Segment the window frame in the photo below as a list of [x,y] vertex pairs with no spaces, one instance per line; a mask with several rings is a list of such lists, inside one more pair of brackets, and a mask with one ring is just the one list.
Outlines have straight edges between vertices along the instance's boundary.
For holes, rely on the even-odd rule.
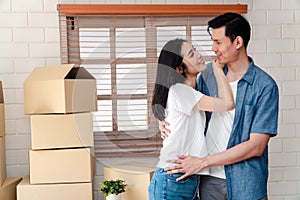
[[227,12],[234,12],[242,14],[247,12],[248,7],[247,4],[57,4],[57,10],[61,13],[67,15],[101,15],[105,16],[110,15],[119,15],[142,16],[165,16],[169,15],[174,16],[186,15],[191,16],[195,15],[200,16],[215,16]]
[[[162,23],[168,22],[170,26],[175,23],[178,27],[181,24],[187,27],[191,27],[194,22],[189,20],[185,21],[189,15],[191,18],[200,16],[207,20],[212,17],[227,12],[236,12],[241,14],[247,12],[247,5],[235,4],[220,5],[220,4],[215,5],[211,4],[207,5],[192,5],[188,4],[176,5],[172,4],[164,5],[160,5],[152,4],[148,5],[144,4],[141,5],[137,4],[132,5],[126,4],[58,4],[57,7],[60,17],[60,29],[70,30],[77,23],[72,23],[73,20],[86,17],[88,18],[98,16],[112,18],[116,17],[131,18],[144,18],[144,24],[146,37],[156,37],[150,34],[157,34],[155,29]],[[132,131],[129,135],[132,137],[122,135],[122,131],[118,131],[117,116],[117,101],[121,96],[116,95],[116,91],[109,95],[99,95],[97,99],[106,100],[112,100],[112,131],[105,131],[102,133],[108,140],[104,140],[100,133],[95,133],[95,149],[106,146],[109,142],[121,149],[121,151],[111,152],[108,151],[114,147],[108,146],[105,152],[99,153],[95,152],[96,157],[120,157],[125,156],[133,157],[158,156],[161,145],[161,140],[158,128],[158,122],[150,120],[149,127],[155,127],[155,135],[149,134],[149,130],[139,131]],[[61,31],[61,57],[62,63],[82,63],[80,56],[80,52],[76,51],[72,52],[72,48],[68,46],[68,38],[70,36],[79,38],[79,31],[69,32],[65,31]],[[147,69],[151,69],[150,65],[156,62],[157,52],[155,46],[146,40],[146,57],[142,59],[145,64]],[[153,81],[148,82],[155,79],[155,73],[147,73],[147,79],[147,93],[146,95],[148,111],[151,111],[151,98],[147,97],[154,87]],[[117,52],[112,52],[112,57],[107,62],[114,60],[111,64],[115,71],[116,65],[120,62],[125,62],[132,63],[141,61],[141,60],[128,58],[122,59],[114,57]],[[148,146],[155,149],[155,151],[148,152],[141,148]],[[138,134],[147,136],[140,139],[140,144],[136,144]],[[187,37],[191,37],[191,29],[186,29]],[[155,21],[156,17],[158,19],[162,18],[166,21]],[[173,19],[184,19],[179,23]],[[135,95],[137,99],[143,97],[143,95]],[[111,29],[112,35],[115,30],[108,26]],[[116,81],[112,79],[112,87]],[[102,28],[101,25],[96,25]],[[111,45],[114,46],[113,42]],[[106,62],[104,58],[104,63]]]

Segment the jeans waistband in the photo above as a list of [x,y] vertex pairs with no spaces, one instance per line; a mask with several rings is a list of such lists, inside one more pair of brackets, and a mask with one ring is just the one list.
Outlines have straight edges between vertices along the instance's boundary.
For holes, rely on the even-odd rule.
[[[163,168],[158,168],[160,167],[156,168],[155,172],[161,174],[166,174],[168,171]],[[191,177],[195,176],[199,177],[199,175],[197,174],[192,175],[188,176]],[[178,174],[184,174],[182,173],[175,173]]]
[[167,171],[163,168],[156,168],[155,172],[162,173],[166,173]]

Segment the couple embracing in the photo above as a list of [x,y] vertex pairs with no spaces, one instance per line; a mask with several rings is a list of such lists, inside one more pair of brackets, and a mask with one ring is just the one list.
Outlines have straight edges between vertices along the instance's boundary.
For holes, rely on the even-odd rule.
[[161,135],[164,140],[156,170],[149,186],[149,200],[162,200],[166,199],[175,200],[267,200],[268,160],[268,145],[269,139],[277,134],[279,93],[276,82],[265,72],[258,67],[247,53],[247,46],[250,39],[251,28],[249,22],[239,14],[229,12],[216,17],[208,22],[208,31],[213,42],[212,50],[216,53],[216,59],[211,63],[205,65],[201,55],[197,51],[187,40],[175,39],[167,42],[161,51],[158,61],[157,73],[152,104],[152,110],[156,118],[161,121]]

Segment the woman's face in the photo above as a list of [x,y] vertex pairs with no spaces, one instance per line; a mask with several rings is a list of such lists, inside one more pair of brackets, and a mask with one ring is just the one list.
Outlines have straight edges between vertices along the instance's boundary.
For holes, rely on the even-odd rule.
[[187,67],[185,74],[186,73],[193,74],[197,74],[200,72],[204,71],[206,68],[205,62],[202,58],[202,56],[191,44],[187,42],[183,42],[181,49],[181,53],[183,57],[183,62]]

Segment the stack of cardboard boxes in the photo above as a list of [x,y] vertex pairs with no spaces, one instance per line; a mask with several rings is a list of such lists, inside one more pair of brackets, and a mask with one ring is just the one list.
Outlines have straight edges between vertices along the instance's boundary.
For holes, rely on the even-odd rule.
[[71,65],[63,65],[51,67],[36,67],[24,82],[24,101],[25,113],[31,115],[31,142],[32,148],[29,152],[29,157],[30,175],[23,180],[17,187],[18,200],[64,200],[68,199],[77,200],[93,200],[93,188],[92,183],[94,175],[94,164],[93,147],[94,145],[92,112],[97,110],[97,101],[96,80],[84,68]]
[[5,142],[5,121],[4,104],[4,100],[2,87],[2,83],[0,80],[0,200],[15,200],[16,198],[16,188],[17,184],[21,181],[21,178],[12,178],[6,177],[6,171]]

